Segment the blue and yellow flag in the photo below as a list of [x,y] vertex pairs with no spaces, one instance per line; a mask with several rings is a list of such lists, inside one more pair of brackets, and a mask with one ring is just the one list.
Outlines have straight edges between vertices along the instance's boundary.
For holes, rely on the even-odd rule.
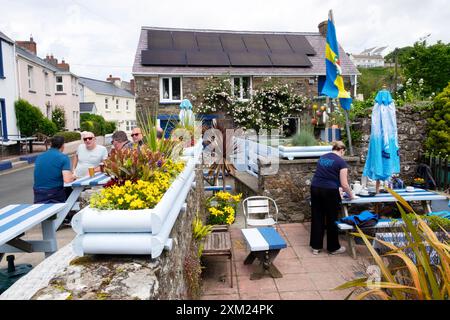
[[344,110],[349,110],[351,105],[352,100],[349,93],[345,90],[339,56],[338,45],[335,28],[331,16],[331,10],[330,12],[327,26],[326,49],[325,59],[326,67],[326,80],[321,93],[332,98],[339,98],[341,106]]

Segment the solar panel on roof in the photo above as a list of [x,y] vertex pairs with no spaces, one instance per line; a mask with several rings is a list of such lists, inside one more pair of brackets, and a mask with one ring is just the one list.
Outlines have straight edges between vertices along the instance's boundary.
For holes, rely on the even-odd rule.
[[230,52],[229,55],[230,61],[232,66],[252,66],[271,67],[272,65],[268,55],[266,53],[258,52]]
[[285,35],[285,37],[294,51],[297,52],[304,53],[308,55],[315,55],[316,53],[315,51],[308,41],[305,36],[299,35]]
[[228,56],[225,52],[213,51],[189,51],[185,54],[187,55],[187,64],[190,66],[229,66],[230,62]]
[[293,53],[288,54],[280,53],[272,53],[269,55],[271,60],[274,67],[307,67],[312,66],[312,64],[304,53],[297,53],[293,54]]
[[197,40],[198,46],[200,51],[214,50],[219,51],[223,51],[223,48],[219,38],[219,34],[208,34],[196,33],[195,35]]
[[264,39],[264,35],[242,35],[242,38],[249,52],[262,51],[266,52],[270,50],[269,49]]
[[173,41],[174,47],[174,49],[193,50],[198,50],[197,42],[195,38],[195,36],[193,32],[172,32]]
[[223,47],[226,52],[242,52],[247,51],[247,50],[240,34],[221,34],[220,37],[222,44]]
[[292,50],[284,35],[264,35],[264,37],[271,51],[277,53],[287,53],[291,52],[292,54]]
[[152,31],[148,31],[148,48],[151,49],[171,49],[173,48],[172,37],[171,33],[172,32],[168,31],[150,30]]
[[154,65],[175,66],[185,66],[187,63],[186,58],[186,54],[184,50],[154,50],[151,49],[147,50],[142,50],[141,55],[141,65]]

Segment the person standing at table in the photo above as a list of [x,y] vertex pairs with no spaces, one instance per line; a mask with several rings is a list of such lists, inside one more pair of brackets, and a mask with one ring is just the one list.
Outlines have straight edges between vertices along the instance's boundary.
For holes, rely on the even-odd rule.
[[35,162],[34,173],[34,183],[33,187],[34,195],[34,203],[64,203],[67,199],[67,195],[64,188],[64,183],[74,182],[75,178],[71,171],[71,165],[69,157],[63,153],[64,147],[64,137],[60,136],[54,136],[51,140],[51,148],[37,157]]
[[343,157],[346,149],[345,144],[340,141],[333,142],[332,152],[326,154],[321,156],[318,161],[316,171],[312,180],[311,187],[311,209],[312,215],[311,226],[310,245],[312,249],[312,253],[316,255],[322,250],[324,233],[325,229],[327,230],[327,250],[332,254],[338,254],[342,253],[346,250],[344,246],[340,246],[338,236],[338,229],[335,223],[337,221],[341,206],[340,186],[346,192],[350,199],[353,199],[353,194],[348,182],[348,166]]
[[91,132],[85,131],[81,133],[82,139],[84,143],[79,145],[75,156],[73,161],[74,175],[77,177],[81,177],[86,176],[90,173],[88,171],[89,167],[94,167],[94,171],[99,172],[100,170],[100,164],[108,157],[108,153],[106,147],[97,144],[95,135]]

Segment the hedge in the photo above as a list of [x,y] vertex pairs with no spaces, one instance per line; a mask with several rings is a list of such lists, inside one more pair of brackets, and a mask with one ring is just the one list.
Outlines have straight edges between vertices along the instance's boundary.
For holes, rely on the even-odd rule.
[[66,143],[74,141],[81,140],[81,136],[80,132],[62,131],[60,132],[58,132],[54,135],[63,136],[64,138]]

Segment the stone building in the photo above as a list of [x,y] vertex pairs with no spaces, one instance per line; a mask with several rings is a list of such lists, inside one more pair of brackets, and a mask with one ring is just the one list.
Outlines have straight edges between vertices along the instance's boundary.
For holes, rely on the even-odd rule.
[[[253,90],[258,88],[266,77],[276,78],[284,83],[290,83],[295,91],[311,98],[316,97],[325,80],[326,70],[325,64],[326,22],[319,24],[319,32],[280,32],[234,31],[178,29],[142,27],[133,67],[136,89],[136,111],[157,113],[160,121],[178,115],[180,102],[184,99],[193,99],[210,76],[229,76],[232,83],[234,94],[240,99],[249,99]],[[358,71],[340,46],[340,57],[343,74],[347,89],[351,89],[353,95],[356,91]]]

